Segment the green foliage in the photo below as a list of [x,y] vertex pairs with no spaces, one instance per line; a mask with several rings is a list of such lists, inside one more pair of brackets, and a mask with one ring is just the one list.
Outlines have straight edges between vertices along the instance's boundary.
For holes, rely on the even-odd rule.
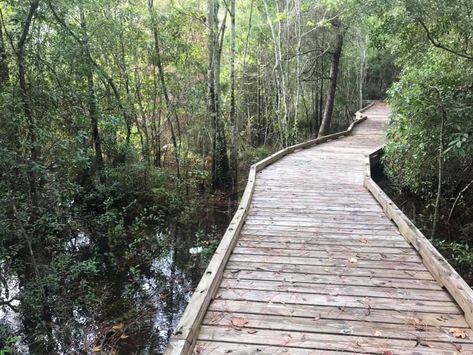
[[241,159],[242,163],[250,165],[256,163],[261,160],[265,158],[271,154],[273,150],[271,147],[267,146],[262,146],[258,147],[246,147],[246,148],[241,154]]
[[416,67],[406,66],[403,70],[400,81],[390,90],[390,103],[393,109],[393,115],[388,131],[388,143],[386,147],[386,164],[392,177],[403,186],[421,194],[428,194],[433,192],[437,177],[437,161],[439,146],[439,136],[440,120],[444,113],[446,118],[443,141],[445,166],[448,173],[445,180],[446,186],[454,187],[465,178],[464,171],[468,169],[469,159],[473,154],[473,144],[470,138],[473,132],[473,122],[467,118],[473,116],[473,92],[471,88],[471,79],[473,72],[473,67],[462,59],[444,53],[435,55],[429,51],[421,65]]
[[5,346],[1,349],[0,350],[0,355],[14,354],[14,350],[13,345],[18,342],[21,338],[22,337],[16,336],[11,336],[13,337],[9,337],[5,342]]
[[458,241],[448,241],[440,239],[434,239],[432,242],[437,249],[446,257],[455,269],[461,273],[469,285],[473,284],[473,251],[470,246],[470,242]]

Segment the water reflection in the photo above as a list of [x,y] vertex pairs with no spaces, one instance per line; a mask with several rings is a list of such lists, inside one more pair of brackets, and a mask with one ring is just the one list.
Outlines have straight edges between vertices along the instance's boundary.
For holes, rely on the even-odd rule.
[[[126,250],[111,256],[102,255],[101,275],[87,275],[81,278],[79,283],[67,284],[57,293],[61,296],[59,304],[55,299],[51,300],[51,319],[44,334],[40,335],[41,328],[31,329],[14,309],[20,305],[18,301],[11,307],[4,305],[0,307],[0,331],[5,331],[4,339],[12,334],[21,336],[15,347],[17,354],[50,354],[52,349],[61,354],[102,352],[112,354],[155,354],[163,351],[210,259],[232,217],[233,203],[226,201],[218,206],[201,204],[203,207],[192,213],[186,221],[173,225],[151,228],[147,236],[152,250],[143,250],[144,256],[127,259]],[[88,259],[97,249],[93,231],[76,232],[63,246],[74,262]],[[10,275],[0,291],[0,298],[5,299],[14,297],[21,287],[21,281]],[[0,344],[1,350],[5,344]]]

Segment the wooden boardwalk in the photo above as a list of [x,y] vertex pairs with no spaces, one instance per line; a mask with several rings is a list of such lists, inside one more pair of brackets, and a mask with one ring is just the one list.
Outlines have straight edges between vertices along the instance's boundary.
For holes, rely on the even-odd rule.
[[[228,259],[220,249],[215,257],[222,266],[210,265],[207,273],[212,276],[212,284],[204,279],[189,307],[200,308],[187,310],[168,348],[168,353],[229,354],[332,354],[341,352],[387,354],[473,354],[473,333],[470,328],[471,291],[422,236],[410,243],[400,232],[404,227],[386,216],[388,206],[397,215],[398,211],[389,200],[373,187],[368,191],[366,185],[367,156],[384,143],[384,126],[389,112],[384,104],[378,103],[363,113],[368,119],[355,127],[349,136],[286,155],[256,173],[252,194],[247,195],[249,208],[241,218],[245,220],[243,228],[235,228],[234,243],[228,244]],[[386,200],[386,206],[382,207],[373,194],[382,202]],[[407,221],[410,230],[416,229]],[[439,281],[450,290],[441,287]]]

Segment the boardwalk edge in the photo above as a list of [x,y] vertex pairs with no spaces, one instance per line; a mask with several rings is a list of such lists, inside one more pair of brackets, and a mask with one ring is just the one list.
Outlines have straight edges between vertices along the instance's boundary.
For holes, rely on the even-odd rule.
[[350,125],[347,130],[290,146],[279,151],[251,166],[246,187],[237,210],[201,279],[174,332],[164,353],[166,355],[171,355],[190,354],[195,344],[199,328],[206,311],[211,301],[215,295],[220,284],[225,266],[234,248],[240,232],[243,226],[250,208],[251,200],[255,188],[256,174],[264,168],[287,155],[300,150],[312,147],[319,144],[348,135],[352,132],[353,128],[368,117],[361,113],[375,104],[371,103],[355,114],[355,119]]
[[463,311],[466,321],[469,326],[473,328],[473,291],[463,279],[422,233],[386,194],[371,177],[371,168],[377,164],[380,160],[384,146],[378,148],[369,155],[367,161],[367,168],[364,180],[364,186],[374,197],[382,207],[386,216],[394,222],[403,236],[418,252],[427,268],[431,273],[439,284],[445,288],[455,300]]

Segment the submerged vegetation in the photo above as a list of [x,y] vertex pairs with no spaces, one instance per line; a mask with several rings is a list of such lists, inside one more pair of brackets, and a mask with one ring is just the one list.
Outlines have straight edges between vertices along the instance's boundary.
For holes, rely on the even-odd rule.
[[428,1],[243,0],[174,1],[160,0],[4,0],[0,2],[0,330],[0,352],[41,354],[101,351],[111,353],[154,353],[163,349],[176,322],[231,216],[232,202],[244,182],[247,166],[282,147],[347,127],[365,99],[384,99],[387,88],[394,113],[388,132],[385,163],[389,177],[402,188],[416,194],[427,202],[421,224],[446,254],[465,269],[473,259],[471,248],[473,209],[473,63],[471,1],[461,0],[450,2]]

